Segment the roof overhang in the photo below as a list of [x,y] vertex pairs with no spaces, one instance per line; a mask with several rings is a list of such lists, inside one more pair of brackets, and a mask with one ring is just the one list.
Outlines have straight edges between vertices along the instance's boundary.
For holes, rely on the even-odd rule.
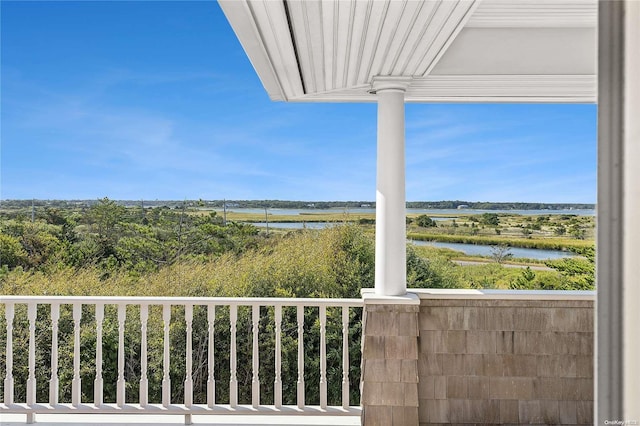
[[370,87],[375,76],[411,77],[405,97],[407,102],[517,102],[596,103],[597,0],[304,0],[219,0],[220,5],[272,100],[323,102],[374,102]]

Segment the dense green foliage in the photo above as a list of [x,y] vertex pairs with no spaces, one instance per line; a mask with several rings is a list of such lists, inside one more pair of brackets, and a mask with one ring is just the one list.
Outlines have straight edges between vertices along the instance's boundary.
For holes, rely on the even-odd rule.
[[[0,228],[0,294],[75,295],[290,297],[359,298],[361,288],[374,285],[374,241],[366,226],[347,224],[319,231],[305,230],[267,235],[250,224],[226,223],[216,214],[187,208],[186,204],[177,208],[128,208],[106,198],[85,209],[39,209],[33,221],[26,212],[4,216]],[[409,287],[593,289],[593,248],[586,243],[575,247],[586,258],[547,262],[553,271],[505,268],[497,263],[464,267],[452,262],[453,252],[425,247],[407,247],[407,278]],[[128,401],[136,401],[140,374],[141,334],[138,307],[129,305],[126,326],[126,377]],[[224,403],[228,397],[229,371],[229,309],[220,307],[216,312],[215,355],[217,400]],[[342,365],[340,311],[329,308],[327,325],[329,404],[339,403]],[[272,308],[262,308],[259,322],[262,395],[267,404],[273,399],[274,315]],[[294,309],[283,310],[283,363],[284,403],[291,404],[295,399],[297,343]],[[193,327],[195,402],[203,402],[206,395],[207,319],[204,307],[195,307]],[[103,334],[105,393],[107,402],[115,399],[118,329],[116,306],[107,306]],[[172,394],[177,402],[183,394],[185,337],[184,307],[172,307],[171,360]],[[47,400],[50,371],[50,314],[44,305],[39,307],[36,327],[38,400]],[[95,370],[95,312],[92,306],[84,306],[81,327],[83,400],[91,400]],[[159,401],[162,376],[162,324],[160,306],[151,306],[148,328],[151,401]],[[64,304],[61,309],[59,350],[61,401],[70,400],[73,352],[71,308]],[[240,308],[238,328],[240,403],[250,401],[251,365],[250,311]],[[28,328],[24,306],[17,307],[14,336],[16,391],[18,401],[25,395]],[[319,326],[317,309],[305,310],[305,353],[319,353]],[[305,364],[308,403],[318,403],[318,356],[307,356]],[[351,315],[350,340],[352,365],[359,365],[360,313],[355,309]],[[357,404],[359,368],[351,368],[351,401]],[[0,363],[4,361],[6,333],[0,333]],[[0,311],[0,329],[6,330],[4,315]],[[521,239],[525,242],[540,243],[544,240]],[[486,236],[476,236],[477,241],[486,243]],[[0,375],[6,369],[0,364]]]

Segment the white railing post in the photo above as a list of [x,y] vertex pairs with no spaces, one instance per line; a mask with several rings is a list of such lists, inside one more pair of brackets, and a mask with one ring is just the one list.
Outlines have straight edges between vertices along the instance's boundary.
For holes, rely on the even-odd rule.
[[207,392],[207,405],[209,408],[213,408],[215,404],[215,389],[214,366],[214,342],[215,320],[215,305],[208,305],[207,317],[208,319],[208,369]]
[[324,305],[319,307],[320,329],[320,379],[319,383],[320,387],[320,409],[326,409],[327,405],[327,389],[326,366],[326,308]]
[[35,365],[35,325],[37,314],[37,304],[32,302],[28,304],[29,337],[29,352],[28,357],[29,375],[27,381],[27,386],[26,403],[30,406],[36,404],[36,388]]
[[102,342],[104,314],[104,304],[95,304],[96,332],[96,369],[94,383],[94,405],[97,407],[101,406],[103,402],[103,344]]
[[343,364],[342,387],[342,405],[343,409],[347,409],[349,406],[349,333],[348,335],[349,327],[349,307],[343,305],[342,310],[342,326],[343,348]]
[[230,340],[231,338],[230,347],[231,352],[230,355],[230,386],[229,390],[230,394],[229,399],[231,408],[236,408],[238,401],[237,375],[236,340],[237,308],[237,305],[230,305]]
[[127,318],[127,305],[123,304],[119,304],[118,307],[118,377],[116,397],[116,405],[119,407],[123,407],[126,399],[125,392],[125,387],[126,383],[124,379],[124,323]]
[[74,336],[74,351],[73,366],[74,370],[72,382],[72,407],[78,407],[81,403],[81,387],[80,364],[80,324],[82,313],[82,303],[74,303],[73,306]]
[[193,389],[192,366],[192,361],[193,357],[192,350],[192,332],[193,310],[193,305],[185,305],[186,340],[185,366],[186,374],[184,385],[184,401],[185,407],[190,408],[193,403]]
[[59,385],[58,370],[58,333],[60,313],[59,304],[53,302],[50,307],[52,328],[51,359],[51,373],[49,385],[49,401],[50,405],[54,405],[58,404]]
[[117,391],[117,407],[124,407],[126,397],[125,394],[125,386],[126,384],[124,374],[125,364],[125,360],[124,356],[125,348],[124,336],[126,316],[126,304],[118,304],[118,331],[119,335],[118,340],[118,368]]
[[304,305],[297,305],[297,321],[298,343],[298,368],[297,391],[297,405],[299,409],[303,409],[305,405],[305,394],[304,371],[304,345],[303,341],[304,321]]
[[141,376],[139,386],[139,400],[141,408],[148,405],[148,349],[147,334],[148,312],[148,305],[144,304],[140,304],[141,337]]
[[12,372],[13,370],[13,334],[14,304],[12,303],[6,303],[5,306],[6,332],[6,371],[4,383],[4,401],[5,405],[13,404],[14,394],[14,380]]
[[275,308],[275,370],[274,393],[274,404],[276,409],[280,409],[282,406],[282,390],[281,367],[281,334],[282,312],[282,305],[276,305]]
[[253,408],[257,408],[260,404],[260,392],[259,369],[259,348],[258,337],[259,315],[259,305],[252,305],[252,379],[252,404]]
[[171,403],[171,394],[170,371],[170,337],[169,333],[170,329],[171,313],[171,304],[164,304],[163,307],[164,347],[163,354],[163,369],[162,392],[162,404],[166,409]]

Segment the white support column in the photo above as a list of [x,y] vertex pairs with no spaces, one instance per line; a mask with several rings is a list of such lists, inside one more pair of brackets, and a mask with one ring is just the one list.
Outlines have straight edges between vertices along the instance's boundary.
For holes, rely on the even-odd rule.
[[640,280],[637,269],[637,261],[640,257],[640,224],[637,219],[640,206],[640,123],[640,35],[640,4],[634,0],[599,2],[598,131],[598,203],[597,226],[597,281],[596,416],[593,424],[602,424],[608,421],[640,421],[640,365],[637,361],[640,350],[640,334],[637,329],[640,318],[638,303],[640,299]]
[[405,179],[405,127],[404,94],[412,79],[404,77],[374,77],[371,92],[376,94],[378,102],[377,167],[376,216],[375,275],[375,293],[382,296],[400,296],[406,294],[406,232]]

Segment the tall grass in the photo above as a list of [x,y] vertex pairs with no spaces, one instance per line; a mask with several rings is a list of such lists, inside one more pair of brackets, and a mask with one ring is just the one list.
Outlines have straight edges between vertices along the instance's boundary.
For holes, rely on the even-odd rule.
[[[103,270],[96,266],[77,269],[65,266],[45,272],[14,269],[0,277],[1,294],[44,295],[198,296],[255,297],[358,297],[360,288],[373,285],[373,244],[358,226],[342,226],[322,231],[295,232],[286,237],[275,239],[272,244],[240,254],[228,253],[218,257],[185,260],[142,276],[121,269],[105,275]],[[308,403],[319,404],[319,360],[319,326],[317,309],[305,309],[305,377]],[[327,318],[329,403],[339,405],[341,396],[342,354],[341,311],[329,308]],[[133,403],[137,400],[140,366],[141,335],[138,306],[129,306],[126,324],[126,368],[127,394]],[[283,336],[282,347],[284,394],[284,403],[295,404],[295,389],[297,348],[295,310],[286,307],[283,312]],[[215,342],[215,368],[218,402],[228,402],[229,369],[229,308],[219,308],[217,312]],[[36,368],[38,400],[47,400],[50,371],[51,316],[45,305],[38,308]],[[162,326],[160,306],[151,306],[148,325],[150,400],[156,402],[161,399],[162,361]],[[259,324],[262,394],[266,402],[273,399],[274,317],[273,308],[263,307]],[[193,322],[195,402],[206,402],[207,317],[205,308],[195,307]],[[184,307],[172,307],[171,344],[171,377],[173,401],[179,401],[183,394],[185,337]],[[249,308],[240,308],[238,319],[238,372],[240,403],[251,402],[251,329]],[[105,402],[114,401],[117,375],[117,315],[115,306],[106,306],[103,340],[105,392]],[[95,307],[84,305],[81,326],[83,400],[92,400],[95,367]],[[14,369],[16,399],[23,400],[26,392],[28,331],[25,306],[18,306],[14,323]],[[61,308],[59,353],[61,401],[70,402],[73,354],[71,307],[66,305]],[[351,315],[350,340],[357,343],[361,336],[360,311],[352,310]],[[351,371],[351,401],[356,404],[359,399],[359,367]],[[359,366],[360,346],[352,343],[350,347],[351,365]],[[0,333],[0,364],[5,360],[6,333]],[[0,327],[7,328],[1,311]],[[0,365],[0,374],[5,375],[4,365]]]

